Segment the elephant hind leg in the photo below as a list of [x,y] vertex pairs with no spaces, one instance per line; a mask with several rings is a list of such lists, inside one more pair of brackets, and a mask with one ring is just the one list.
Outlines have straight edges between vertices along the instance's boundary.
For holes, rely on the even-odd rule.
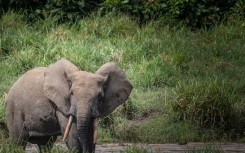
[[18,134],[17,132],[10,134],[10,138],[11,140],[16,146],[24,148],[23,149],[23,151],[26,147],[26,146],[28,139],[27,133],[24,131],[22,131],[22,132]]
[[40,152],[47,152],[52,149],[53,146],[57,138],[57,136],[44,136],[40,137],[32,137],[29,139],[29,143],[30,142],[34,144],[37,144],[39,148]]
[[9,131],[9,135],[12,142],[16,145],[23,148],[24,149],[25,149],[28,139],[29,135],[24,126],[24,122],[22,118],[17,118],[15,119],[14,119],[12,123],[8,124],[10,125]]

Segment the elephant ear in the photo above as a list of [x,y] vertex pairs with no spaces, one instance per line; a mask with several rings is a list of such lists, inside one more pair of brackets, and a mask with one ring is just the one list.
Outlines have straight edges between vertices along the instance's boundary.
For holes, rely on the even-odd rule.
[[65,59],[62,59],[53,64],[48,67],[44,75],[44,93],[46,97],[50,100],[55,103],[55,104],[61,111],[67,115],[68,115],[70,107],[70,103],[69,102],[71,93],[70,92],[70,88],[71,84],[68,78],[68,75],[72,74],[74,72],[79,70],[76,66],[69,61]]
[[101,106],[99,107],[100,117],[101,117],[105,116],[109,114],[114,110],[121,104],[125,102],[128,98],[130,94],[133,87],[131,83],[128,80],[123,70],[122,70],[114,63],[112,61],[101,66],[96,72],[96,74],[99,74],[107,78],[107,79],[103,87],[104,89],[104,95]]

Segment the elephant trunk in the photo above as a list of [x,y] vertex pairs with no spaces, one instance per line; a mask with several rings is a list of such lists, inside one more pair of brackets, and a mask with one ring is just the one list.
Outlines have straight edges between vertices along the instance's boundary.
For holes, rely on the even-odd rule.
[[[82,101],[84,102],[80,102],[81,106],[79,106],[79,102],[78,101],[77,112],[77,127],[79,136],[79,140],[82,148],[83,150],[83,152],[89,152],[89,135],[88,129],[89,131],[90,117],[90,113],[91,115],[90,108],[88,101]],[[83,104],[87,103],[86,104],[86,105]]]

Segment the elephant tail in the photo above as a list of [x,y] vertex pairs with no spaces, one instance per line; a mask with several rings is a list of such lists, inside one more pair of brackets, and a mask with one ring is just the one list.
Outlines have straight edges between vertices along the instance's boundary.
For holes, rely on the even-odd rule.
[[0,121],[0,137],[6,137],[4,138],[9,137],[9,133],[6,123],[4,121]]

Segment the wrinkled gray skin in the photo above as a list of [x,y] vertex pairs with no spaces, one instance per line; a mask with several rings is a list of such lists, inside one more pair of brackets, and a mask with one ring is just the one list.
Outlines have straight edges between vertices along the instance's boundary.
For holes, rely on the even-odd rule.
[[[103,117],[111,113],[114,109],[127,100],[133,87],[126,77],[122,70],[112,62],[102,65],[95,74],[83,71],[79,71],[77,67],[67,60],[63,59],[47,67],[43,67],[35,68],[27,72],[20,78],[17,81],[10,90],[6,101],[7,105],[6,109],[7,115],[7,122],[9,130],[9,134],[12,141],[14,143],[25,148],[27,141],[38,145],[41,150],[44,146],[51,148],[58,135],[64,134],[64,131],[67,124],[69,115],[73,114],[75,118],[74,120],[66,142],[69,149],[72,149],[81,152],[94,152],[95,146],[93,143],[93,127],[92,123],[95,118],[99,117]],[[71,103],[74,103],[73,107],[71,107]]]

